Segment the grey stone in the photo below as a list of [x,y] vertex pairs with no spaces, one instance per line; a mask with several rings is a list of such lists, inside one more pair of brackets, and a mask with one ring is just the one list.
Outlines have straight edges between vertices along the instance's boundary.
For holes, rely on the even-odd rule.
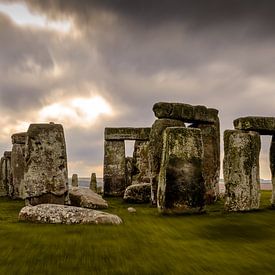
[[104,195],[109,196],[118,196],[122,197],[127,186],[126,175],[125,149],[124,141],[105,141],[104,146],[104,169],[103,173],[104,189]]
[[164,130],[168,127],[185,127],[185,124],[181,121],[169,119],[158,119],[153,124],[151,129],[149,145],[148,149],[149,165],[150,181],[152,190],[151,191],[151,201],[153,205],[156,205],[157,201],[158,176],[159,175],[163,146],[163,134]]
[[134,184],[127,187],[125,191],[123,199],[127,202],[132,203],[146,203],[150,202],[151,192],[151,184],[149,183],[142,183],[138,184]]
[[18,133],[14,134],[11,136],[12,142],[12,144],[20,144],[25,145],[27,134],[26,132],[21,132],[23,133]]
[[43,203],[52,203],[63,204],[68,201],[68,182],[67,159],[65,139],[62,125],[58,124],[30,124],[27,134],[25,157],[26,164],[25,168],[23,189],[22,196],[32,205]]
[[272,207],[275,207],[275,135],[273,135],[270,147],[270,166],[272,178],[272,196],[271,201]]
[[275,117],[257,117],[249,116],[247,117],[242,117],[235,120],[234,121],[234,125],[235,129],[249,131],[255,131],[262,135],[271,135],[275,134]]
[[99,195],[93,191],[88,188],[72,187],[69,191],[70,200],[70,204],[73,206],[95,209],[101,209],[108,208],[108,203]]
[[126,182],[127,186],[132,184],[132,178],[133,162],[133,157],[126,157],[125,159],[126,173],[125,171],[126,175]]
[[203,147],[201,131],[200,129],[177,127],[167,128],[164,133],[164,143],[161,166],[159,177],[158,192],[157,200],[158,208],[161,213],[178,213],[199,212],[203,211],[205,203],[205,188],[202,170],[203,166]]
[[8,196],[8,189],[6,175],[6,161],[4,157],[2,157],[0,161],[0,197]]
[[97,184],[96,173],[92,173],[91,176],[90,185],[90,189],[95,192],[97,192]]
[[129,213],[136,213],[137,212],[135,208],[131,207],[130,207],[127,209]]
[[149,142],[147,141],[136,141],[134,147],[133,157],[132,168],[132,184],[143,183],[150,182],[149,165],[149,158],[148,154],[149,146]]
[[148,128],[135,128],[125,127],[121,127],[119,128],[105,128],[105,140],[140,140],[144,141],[149,140],[150,130],[152,129]]
[[225,211],[246,211],[259,208],[260,200],[260,191],[259,168],[259,156],[261,144],[260,137],[257,132],[247,132],[236,130],[226,130],[224,133],[224,158],[223,171],[226,191],[225,192]]
[[78,187],[78,175],[77,174],[73,174],[72,177],[72,187]]
[[10,197],[12,197],[13,191],[12,175],[11,172],[11,151],[6,151],[4,152],[3,173],[3,184],[5,187],[7,191],[7,195]]
[[122,223],[122,220],[118,216],[100,211],[89,209],[71,206],[64,205],[50,204],[42,204],[34,206],[27,206],[21,209],[19,216],[19,220],[22,221],[37,223],[62,224],[109,224],[118,225]]
[[211,123],[215,123],[218,115],[218,110],[212,108],[208,108],[204,106],[193,106],[188,104],[180,103],[176,103],[161,102],[154,104],[153,109],[154,114],[158,118],[163,118],[174,119],[192,123],[197,122]]

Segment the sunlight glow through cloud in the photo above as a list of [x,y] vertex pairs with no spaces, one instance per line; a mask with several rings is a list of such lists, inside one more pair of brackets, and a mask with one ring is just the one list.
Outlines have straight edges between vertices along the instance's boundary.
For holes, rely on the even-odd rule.
[[70,31],[71,27],[71,23],[68,21],[56,21],[48,20],[45,16],[34,14],[28,9],[26,5],[22,4],[0,4],[0,12],[1,12],[9,16],[16,24],[24,26],[35,26],[35,27],[51,29],[61,32],[66,33]]

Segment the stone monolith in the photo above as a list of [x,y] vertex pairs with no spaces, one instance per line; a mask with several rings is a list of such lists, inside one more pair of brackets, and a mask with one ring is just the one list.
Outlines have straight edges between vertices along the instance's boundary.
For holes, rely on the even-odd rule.
[[77,174],[73,174],[72,177],[72,187],[78,187],[78,175]]
[[272,207],[275,207],[275,135],[273,135],[272,138],[270,149],[270,166],[272,178],[272,196],[271,201]]
[[90,186],[90,190],[95,191],[93,192],[97,192],[97,184],[96,173],[92,173],[91,175]]

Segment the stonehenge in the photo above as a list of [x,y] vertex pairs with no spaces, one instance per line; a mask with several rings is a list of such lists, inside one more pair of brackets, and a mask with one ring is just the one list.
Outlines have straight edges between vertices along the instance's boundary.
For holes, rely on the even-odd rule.
[[97,192],[97,184],[96,173],[92,173],[91,175],[90,186],[90,190],[95,191],[93,192]]
[[78,175],[77,174],[73,174],[72,177],[72,185],[71,183],[72,187],[78,187]]

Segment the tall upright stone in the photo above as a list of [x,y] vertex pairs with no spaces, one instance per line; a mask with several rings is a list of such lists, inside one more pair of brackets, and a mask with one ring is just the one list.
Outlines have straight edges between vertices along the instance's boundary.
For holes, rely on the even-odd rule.
[[96,173],[92,173],[91,176],[90,185],[90,189],[95,192],[97,192],[97,184]]
[[132,179],[133,163],[133,157],[126,157],[125,159],[126,173],[125,171],[126,175],[126,185],[128,186],[132,184]]
[[31,124],[27,132],[25,156],[26,165],[25,167],[23,191],[22,194],[27,203],[34,205],[44,203],[48,203],[63,204],[69,200],[68,195],[68,181],[67,158],[66,147],[63,126],[60,124],[49,123],[51,124]]
[[104,144],[104,170],[103,174],[104,188],[104,195],[109,196],[120,196],[122,197],[127,186],[126,177],[126,172],[125,151],[125,147],[124,140],[106,140]]
[[77,174],[73,174],[72,177],[72,187],[78,187],[78,175]]
[[134,148],[133,156],[132,179],[132,183],[134,184],[145,183],[150,183],[149,166],[148,149],[149,145],[149,141],[135,141]]
[[150,136],[149,147],[148,148],[149,166],[150,178],[150,182],[152,187],[151,196],[151,201],[153,205],[157,205],[157,199],[158,179],[161,162],[163,147],[163,132],[164,132],[166,128],[171,127],[186,127],[185,126],[184,122],[176,120],[170,119],[157,119],[152,126]]
[[159,211],[163,213],[175,213],[198,212],[203,210],[205,203],[205,188],[202,170],[203,166],[203,147],[201,129],[177,127],[173,127],[171,128],[167,128],[164,133],[162,159],[159,177],[157,203]]
[[11,172],[11,151],[5,151],[4,154],[4,167],[3,172],[4,186],[6,187],[8,196],[11,197],[12,197],[13,191],[12,177]]
[[11,159],[11,165],[12,185],[13,189],[11,194],[10,195],[12,198],[17,199],[22,198],[22,193],[24,177],[25,163],[25,158],[24,153],[25,151],[26,133],[18,133],[11,136],[13,147],[12,145]]
[[272,178],[272,196],[271,201],[272,207],[275,207],[275,135],[273,135],[272,138],[270,149],[270,166]]
[[257,132],[246,132],[239,130],[226,130],[224,134],[224,160],[223,169],[226,192],[225,193],[225,211],[246,211],[259,208],[260,202],[260,189],[259,166],[259,156],[261,144],[260,137]]
[[8,196],[8,188],[6,178],[6,161],[4,157],[2,157],[0,161],[0,197]]

